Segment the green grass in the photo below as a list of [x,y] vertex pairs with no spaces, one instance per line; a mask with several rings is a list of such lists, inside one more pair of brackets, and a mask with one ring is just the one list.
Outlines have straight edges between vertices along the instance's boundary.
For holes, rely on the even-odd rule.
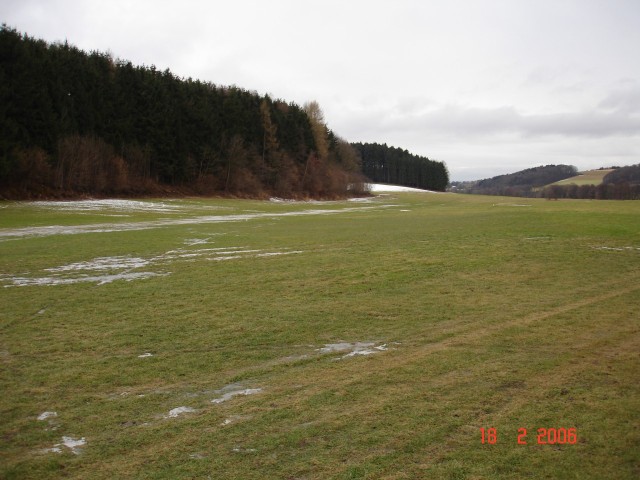
[[[174,200],[172,212],[62,211],[26,203],[0,203],[0,235],[32,226],[141,223],[148,229],[51,235],[0,236],[0,478],[410,479],[637,478],[640,474],[640,385],[638,381],[640,341],[640,202],[527,200],[513,204],[512,199],[452,194],[398,194],[376,198],[373,202],[290,203],[197,199]],[[159,273],[150,278],[101,284],[97,281],[45,286],[12,286],[15,278],[79,279],[82,274],[97,276],[124,270],[46,270],[98,258],[128,256],[149,262],[127,271]],[[536,445],[537,428],[577,428],[576,445]],[[338,342],[371,342],[388,350],[344,358],[344,352],[320,353],[319,348]],[[48,451],[65,436],[87,441],[76,454],[62,445],[60,454]],[[234,389],[263,389],[254,395],[238,395],[218,405],[211,401]],[[496,445],[480,444],[482,427],[499,431]],[[243,215],[232,222],[200,222],[198,216]],[[167,419],[170,410],[183,405],[196,411]],[[331,214],[281,215],[321,209],[339,211]],[[527,445],[517,445],[518,428],[527,428]],[[57,411],[57,417],[36,420],[45,411]]]
[[581,172],[579,175],[553,183],[552,185],[567,185],[572,184],[580,186],[583,185],[598,185],[602,183],[605,176],[609,173],[613,171],[612,169],[607,169],[603,170],[593,170]]

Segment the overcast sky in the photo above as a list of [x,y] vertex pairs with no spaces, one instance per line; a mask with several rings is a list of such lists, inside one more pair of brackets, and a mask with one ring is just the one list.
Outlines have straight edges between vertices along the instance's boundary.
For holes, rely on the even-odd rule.
[[110,51],[114,57],[171,70],[174,74],[224,85],[233,85],[301,104],[312,99],[319,102],[331,130],[350,141],[387,143],[447,163],[452,180],[480,179],[538,165],[564,163],[583,169],[640,163],[640,0],[229,0],[221,1],[107,0],[0,0],[0,20],[17,30],[48,41],[67,41],[84,50]]

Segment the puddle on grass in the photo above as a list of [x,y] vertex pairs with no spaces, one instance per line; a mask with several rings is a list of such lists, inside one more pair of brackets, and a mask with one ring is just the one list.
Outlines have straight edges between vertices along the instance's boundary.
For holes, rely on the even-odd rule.
[[357,356],[364,356],[373,354],[388,350],[387,344],[376,345],[376,342],[357,342],[353,343],[345,342],[338,342],[340,343],[329,344],[325,344],[325,346],[316,350],[322,353],[345,353],[340,359]]

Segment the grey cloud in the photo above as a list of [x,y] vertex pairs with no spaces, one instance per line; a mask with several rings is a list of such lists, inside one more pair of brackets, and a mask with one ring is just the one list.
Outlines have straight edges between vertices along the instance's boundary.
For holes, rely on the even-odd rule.
[[365,115],[360,112],[358,119],[343,120],[344,124],[352,122],[363,128],[381,132],[397,131],[438,134],[449,136],[483,136],[516,135],[524,137],[549,136],[582,137],[599,138],[617,136],[640,136],[640,116],[632,115],[628,113],[633,101],[640,101],[640,97],[627,97],[624,103],[616,97],[611,97],[606,105],[615,107],[608,111],[598,109],[582,112],[570,112],[547,114],[523,114],[513,107],[491,108],[473,108],[451,105],[445,106],[420,114],[402,115],[397,109],[392,112],[378,110],[369,112]]
[[625,88],[613,92],[604,99],[599,105],[600,108],[604,110],[631,114],[636,113],[636,114],[640,113],[640,85],[634,82]]

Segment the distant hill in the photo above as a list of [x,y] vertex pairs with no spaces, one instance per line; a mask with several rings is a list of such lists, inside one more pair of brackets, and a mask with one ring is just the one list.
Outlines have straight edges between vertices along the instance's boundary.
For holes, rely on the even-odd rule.
[[640,164],[627,167],[615,167],[583,172],[582,175],[549,185],[540,190],[540,196],[556,199],[561,198],[588,199],[617,200],[640,200]]
[[627,183],[631,185],[636,185],[640,184],[640,164],[632,165],[631,166],[621,167],[611,171],[603,178],[603,183],[608,184],[614,184]]
[[602,183],[605,176],[616,170],[614,169],[599,169],[595,170],[592,170],[581,172],[577,175],[569,178],[552,183],[552,185],[598,185]]
[[472,182],[458,182],[452,184],[452,190],[457,192],[490,195],[519,196],[535,196],[535,190],[546,185],[565,179],[576,176],[577,174],[577,168],[569,165],[547,165],[527,169],[510,174],[502,175],[490,178]]

